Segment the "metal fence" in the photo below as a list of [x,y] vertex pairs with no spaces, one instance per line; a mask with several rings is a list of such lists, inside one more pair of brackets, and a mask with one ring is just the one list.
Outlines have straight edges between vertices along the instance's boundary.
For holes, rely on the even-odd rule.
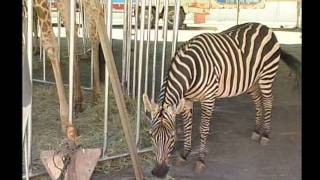
[[[124,91],[127,95],[133,98],[137,101],[137,105],[136,116],[137,120],[136,131],[136,143],[139,143],[140,135],[141,114],[146,112],[142,110],[141,99],[142,93],[147,92],[154,100],[156,92],[160,90],[156,88],[156,83],[161,83],[163,82],[166,57],[168,25],[168,12],[169,6],[168,0],[164,0],[164,5],[160,7],[160,0],[156,0],[156,5],[152,5],[151,0],[125,0],[124,5],[123,34],[122,68],[121,70],[122,74],[121,79]],[[30,112],[26,122],[26,126],[23,130],[23,146],[25,170],[24,178],[28,179],[33,176],[43,174],[46,172],[31,172],[32,163],[31,154],[32,144],[31,140],[32,134],[32,112]],[[104,126],[103,155],[100,160],[108,160],[126,156],[130,153],[121,154],[110,156],[106,152],[107,148],[108,114],[109,97],[108,93],[109,85],[109,81],[107,68],[105,68],[105,87]],[[27,51],[29,66],[32,70],[32,47],[33,31],[32,27],[33,17],[33,0],[26,0],[27,14],[28,23],[27,24],[27,32],[25,35],[27,38]],[[68,49],[69,55],[69,77],[73,77],[74,74],[73,69],[74,54],[75,48],[74,44],[75,22],[75,6],[76,0],[71,0],[71,10],[70,21],[72,22],[70,27],[70,45]],[[107,0],[100,3],[104,10],[104,16],[110,41],[112,38],[112,0]],[[80,18],[79,23],[82,28],[82,33],[83,53],[87,52],[86,45],[87,34],[86,19],[84,12],[85,10],[82,5],[82,0],[78,0],[80,7]],[[180,7],[180,0],[176,0],[175,9],[177,13],[174,20],[171,52],[172,57],[176,48]],[[55,84],[47,79],[46,74],[46,67],[45,65],[46,57],[44,49],[40,42],[40,58],[43,64],[42,69],[43,74],[42,79],[33,79],[33,81],[42,83]],[[69,121],[72,121],[73,116],[73,88],[69,89]],[[162,35],[159,39],[159,15],[163,8],[163,25],[161,30]],[[61,19],[58,12],[58,43],[60,52],[61,23]],[[91,91],[93,82],[93,63],[91,59],[91,83],[90,87],[82,87]],[[161,82],[156,82],[156,68],[161,68]],[[158,45],[158,41],[162,41],[161,58],[157,58]],[[69,83],[65,86],[73,87],[73,78],[69,78]],[[143,149],[138,149],[138,152],[146,152],[151,150],[151,147]],[[133,59],[131,55],[131,41],[133,40]],[[156,67],[156,62],[161,60],[161,67]],[[151,18],[154,18],[154,28],[151,27]],[[148,90],[148,83],[151,79],[151,90]],[[149,62],[149,53],[152,53],[152,61]],[[149,80],[148,73],[152,71],[152,76]],[[155,10],[155,17],[152,17],[152,10]],[[153,41],[153,50],[150,44],[151,38]],[[149,69],[149,63],[152,63],[152,69]],[[142,83],[142,77],[144,74],[144,86]],[[48,4],[51,7],[52,0]],[[143,70],[143,63],[145,63],[145,67]],[[146,40],[146,47],[143,46]],[[147,36],[145,40],[145,32]],[[132,70],[129,68],[133,66]],[[133,29],[133,23],[135,24]]]

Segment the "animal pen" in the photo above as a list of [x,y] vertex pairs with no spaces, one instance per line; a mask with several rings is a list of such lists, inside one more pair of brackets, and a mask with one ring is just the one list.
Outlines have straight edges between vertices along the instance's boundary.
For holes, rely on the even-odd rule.
[[[61,74],[68,96],[68,121],[79,129],[80,135],[79,140],[81,145],[86,148],[102,148],[102,155],[99,160],[107,165],[96,168],[107,172],[124,167],[130,159],[124,157],[140,152],[140,160],[151,164],[152,157],[144,154],[152,150],[148,129],[148,123],[144,120],[150,118],[141,103],[142,94],[146,92],[154,101],[160,92],[161,85],[165,77],[165,73],[177,48],[178,38],[181,0],[175,0],[175,16],[172,30],[168,24],[169,0],[125,0],[124,6],[123,27],[122,38],[120,42],[113,38],[113,33],[112,0],[70,0],[70,12],[68,16],[70,20],[70,31],[68,35],[59,7],[56,8],[55,2],[65,2],[69,0],[59,0],[55,1],[47,1],[51,16],[56,12],[56,21],[50,23],[57,41],[59,63],[61,67]],[[60,129],[59,104],[55,78],[51,65],[48,61],[48,53],[42,40],[42,34],[39,20],[35,19],[34,3],[43,0],[23,0],[23,34],[24,62],[28,61],[26,70],[30,76],[31,82],[31,99],[28,106],[23,107],[23,177],[27,179],[45,174],[45,170],[40,160],[40,151],[58,149],[63,136]],[[104,80],[101,96],[96,102],[92,103],[91,96],[96,85],[94,80],[96,64],[93,62],[97,55],[93,53],[96,48],[93,44],[91,30],[92,22],[87,15],[89,10],[85,3],[90,2],[97,12],[89,15],[94,17],[97,28],[96,33],[101,44],[105,61],[104,67],[105,71],[101,76]],[[128,129],[133,131],[131,135],[132,143],[128,142],[128,133],[123,128],[123,113],[119,113],[118,102],[117,98],[124,99],[125,104],[122,108],[127,107],[129,119]],[[83,112],[77,112],[75,100],[75,81],[81,80],[83,95]],[[234,24],[239,23],[239,13],[240,5],[238,0],[236,17],[234,19]],[[115,167],[109,163],[116,159],[120,161]],[[119,79],[121,83],[121,89],[114,90]],[[135,171],[141,167],[135,167],[138,163],[133,160]],[[111,53],[120,50],[119,57]],[[163,9],[163,17],[158,16]],[[97,23],[103,21],[103,26]],[[134,143],[137,149],[131,147]],[[113,66],[113,59],[117,67]],[[76,74],[80,72],[80,79]],[[39,43],[39,51],[36,50]],[[97,11],[102,8],[102,12]],[[155,12],[155,17],[151,15]]]
[[[176,49],[179,17],[179,10],[174,22],[171,48],[167,44],[168,38],[168,0],[164,0],[164,10],[163,25],[159,26],[159,0],[156,1],[156,9],[155,26],[152,31],[150,19],[152,9],[150,0],[141,0],[137,6],[132,0],[126,0],[124,8],[123,33],[121,65],[120,76],[122,89],[126,98],[126,102],[129,109],[131,127],[134,129],[134,137],[139,153],[147,152],[152,150],[144,119],[148,118],[141,104],[142,93],[147,92],[154,100],[160,89],[160,85],[164,77],[164,72],[169,62],[169,57],[173,56]],[[44,174],[44,169],[41,165],[39,157],[39,151],[58,148],[62,135],[58,129],[60,121],[56,121],[58,115],[56,90],[51,68],[47,63],[47,55],[41,39],[41,29],[39,21],[34,22],[35,13],[32,0],[23,1],[25,13],[23,17],[23,34],[26,59],[30,69],[32,97],[27,117],[23,117],[23,177],[27,179]],[[88,104],[82,113],[75,115],[74,110],[74,88],[67,89],[68,95],[69,123],[74,123],[81,133],[81,145],[85,146],[102,148],[102,155],[99,161],[104,161],[124,157],[130,154],[127,150],[120,124],[118,111],[115,105],[114,94],[110,89],[108,68],[106,62],[104,78],[104,93],[99,103],[94,106]],[[85,75],[86,85],[82,86],[85,102],[90,100],[86,97],[92,90],[94,85],[93,78],[94,64],[92,55],[88,58],[92,49],[88,41],[88,27],[86,10],[83,6],[83,0],[70,0],[70,37],[64,32],[66,38],[62,38],[63,30],[61,15],[57,13],[57,25],[55,33],[58,44],[58,58],[61,65],[64,82],[65,87],[74,87],[74,66],[76,55],[92,60],[84,67],[87,71]],[[103,12],[104,21],[106,29],[102,29],[107,33],[110,42],[112,42],[112,0],[100,1]],[[133,11],[138,12],[143,17],[138,26],[135,22],[139,22],[137,12],[132,17]],[[40,51],[36,53],[34,49],[36,43],[40,43]],[[49,1],[48,6],[52,15],[53,9],[53,2]],[[76,18],[76,3],[79,4],[79,16]],[[180,7],[180,0],[176,0],[175,11]],[[159,65],[161,69],[161,74],[155,74]],[[75,38],[81,39],[80,44],[75,44]],[[171,49],[171,54],[167,54],[166,49]],[[157,51],[161,51],[161,57],[157,56]],[[84,73],[81,68],[79,73]],[[78,32],[75,31],[78,26]]]

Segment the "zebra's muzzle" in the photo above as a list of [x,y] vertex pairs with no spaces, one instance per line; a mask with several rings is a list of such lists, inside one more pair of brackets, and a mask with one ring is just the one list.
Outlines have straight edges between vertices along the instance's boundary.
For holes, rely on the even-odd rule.
[[162,164],[156,164],[156,165],[151,172],[152,174],[153,175],[159,178],[165,178],[169,170],[169,166],[164,163]]

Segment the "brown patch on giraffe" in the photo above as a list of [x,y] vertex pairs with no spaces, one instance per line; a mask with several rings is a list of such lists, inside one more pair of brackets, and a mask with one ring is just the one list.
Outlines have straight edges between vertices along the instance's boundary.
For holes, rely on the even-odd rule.
[[47,32],[47,31],[49,27],[47,26],[49,26],[45,21],[42,25],[42,31]]
[[43,0],[34,0],[36,4],[41,4],[41,1]]
[[44,20],[45,19],[45,15],[43,9],[41,7],[37,6],[34,7],[39,18],[40,19]]

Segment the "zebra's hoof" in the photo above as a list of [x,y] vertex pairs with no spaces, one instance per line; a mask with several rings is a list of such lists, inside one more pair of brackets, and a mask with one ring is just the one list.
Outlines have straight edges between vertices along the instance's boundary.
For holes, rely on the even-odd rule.
[[261,137],[262,136],[258,133],[254,131],[253,133],[252,131],[251,139],[254,141],[259,141]]
[[179,155],[176,160],[175,164],[177,167],[181,167],[186,165],[187,164],[187,160],[182,157],[180,156],[182,155]]
[[196,173],[200,174],[201,173],[205,170],[205,164],[201,161],[197,160],[199,161],[196,161],[195,168],[196,169],[194,169]]
[[262,136],[260,140],[260,145],[263,145],[264,146],[269,144],[270,140],[269,138],[265,137]]

